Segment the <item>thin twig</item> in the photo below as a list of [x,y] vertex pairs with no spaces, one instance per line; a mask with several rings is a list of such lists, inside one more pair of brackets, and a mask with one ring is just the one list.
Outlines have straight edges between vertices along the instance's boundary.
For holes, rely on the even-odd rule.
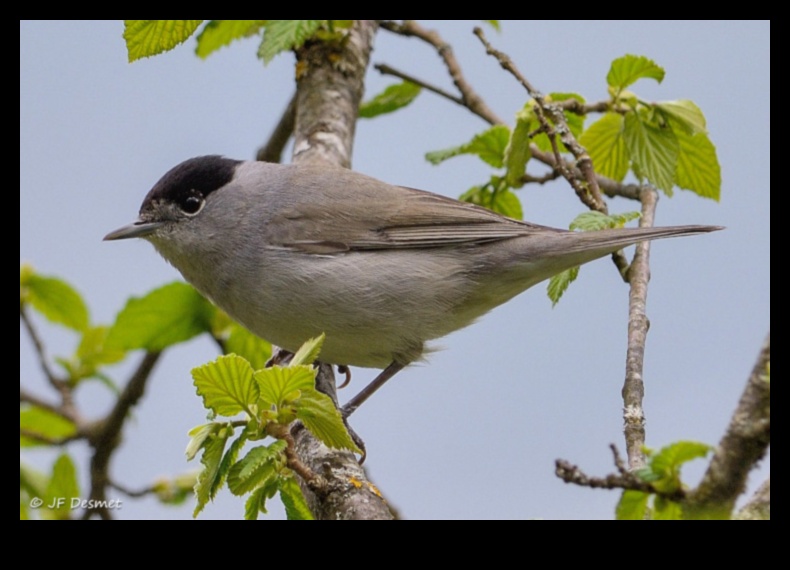
[[682,501],[686,493],[681,489],[668,493],[657,489],[650,483],[643,481],[635,474],[625,469],[614,444],[612,447],[617,473],[610,474],[603,477],[597,477],[589,476],[577,466],[565,460],[559,459],[555,461],[555,475],[567,483],[571,483],[580,486],[593,488],[634,490],[658,495],[676,501]]
[[20,317],[33,343],[36,354],[41,368],[48,381],[59,393],[66,381],[61,379],[50,369],[46,355],[43,343],[27,313],[24,306],[20,303]]
[[131,408],[137,403],[142,396],[148,379],[154,367],[160,356],[159,352],[147,352],[121,393],[112,409],[104,419],[96,423],[88,437],[94,451],[91,458],[90,473],[91,488],[90,497],[98,507],[93,510],[86,511],[83,518],[90,518],[94,513],[104,519],[112,518],[109,510],[105,507],[106,501],[106,489],[110,482],[108,471],[110,458],[120,442],[120,432]]
[[375,64],[373,67],[383,75],[391,75],[410,82],[451,101],[459,105],[466,107],[465,103],[463,99],[448,92],[438,87],[396,69],[386,64]]
[[[536,102],[535,114],[545,131],[552,140],[552,134],[556,132],[565,146],[576,158],[576,164],[584,177],[585,186],[579,185],[579,179],[563,169],[563,175],[576,191],[580,199],[590,208],[607,214],[607,207],[602,198],[590,156],[573,135],[563,114],[561,107],[547,102],[541,92],[534,88],[528,80],[522,75],[509,56],[494,48],[487,40],[482,29],[476,26],[474,33],[484,45],[488,54],[496,58],[501,67],[513,75],[522,85]],[[563,162],[554,142],[553,146],[556,161],[558,168]],[[547,117],[552,118],[550,123]]]
[[265,145],[260,148],[256,154],[256,160],[275,163],[281,162],[284,149],[293,133],[296,117],[296,95],[294,94],[290,100],[279,121]]
[[454,83],[460,94],[464,105],[471,111],[491,124],[504,124],[503,120],[496,115],[476,92],[465,78],[451,47],[435,30],[427,30],[423,28],[413,20],[405,20],[401,23],[390,21],[384,21],[379,24],[382,28],[406,37],[416,37],[434,47],[444,63]]

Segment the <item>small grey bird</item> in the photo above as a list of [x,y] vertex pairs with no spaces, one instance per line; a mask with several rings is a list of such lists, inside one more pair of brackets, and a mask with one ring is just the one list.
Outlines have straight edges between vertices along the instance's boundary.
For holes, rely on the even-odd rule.
[[353,171],[327,165],[285,165],[207,156],[188,159],[166,173],[147,194],[136,221],[106,235],[105,240],[143,237],[198,290],[255,334],[292,352],[308,339],[326,333],[321,359],[329,363],[386,369],[343,409],[348,415],[392,375],[427,352],[426,343],[469,325],[484,314],[532,286],[564,270],[597,259],[639,241],[709,232],[722,228],[702,225],[575,232],[546,227],[504,217],[486,209],[428,192],[391,185]]

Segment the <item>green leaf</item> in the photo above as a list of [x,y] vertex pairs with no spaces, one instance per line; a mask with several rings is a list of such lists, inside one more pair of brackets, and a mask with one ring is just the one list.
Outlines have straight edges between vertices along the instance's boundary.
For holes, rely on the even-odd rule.
[[313,390],[315,385],[316,370],[310,366],[302,365],[298,366],[283,367],[275,366],[259,370],[254,373],[254,378],[258,386],[261,400],[268,406],[282,406],[286,397],[297,391]]
[[20,462],[20,490],[26,491],[31,498],[36,497],[43,498],[46,492],[46,489],[49,484],[49,477],[40,471],[26,464]]
[[311,365],[318,357],[324,341],[325,339],[325,335],[323,332],[319,337],[313,338],[305,342],[294,355],[289,365],[291,367],[303,365]]
[[199,425],[191,429],[188,433],[190,440],[185,451],[188,461],[192,460],[200,449],[202,448],[205,441],[212,433],[217,433],[219,430],[222,424],[215,422]]
[[244,38],[256,34],[266,22],[266,20],[210,20],[197,37],[196,53],[200,58],[205,58],[210,54],[222,47],[228,45],[235,40]]
[[106,340],[110,329],[104,325],[95,327],[89,327],[85,330],[75,353],[70,359],[55,358],[56,362],[65,368],[69,378],[69,382],[73,384],[85,378],[94,377],[104,382],[112,390],[117,393],[117,389],[107,377],[99,371],[100,367],[107,364],[112,364],[123,359],[126,353],[120,349],[106,346]]
[[485,23],[489,25],[498,32],[502,31],[501,30],[500,24],[499,20],[481,20]]
[[389,86],[371,99],[364,102],[360,105],[359,112],[359,118],[372,118],[377,116],[395,111],[408,105],[419,95],[421,88],[417,85],[408,81]]
[[326,20],[268,20],[264,27],[264,36],[258,51],[258,56],[263,59],[264,63],[268,64],[278,53],[300,47],[303,43],[315,33]]
[[457,147],[426,153],[425,158],[433,164],[437,164],[452,157],[462,154],[472,154],[476,155],[490,165],[496,168],[502,168],[505,149],[510,138],[510,129],[504,125],[497,125],[477,135],[470,141]]
[[285,460],[284,452],[286,445],[285,441],[279,440],[268,446],[260,446],[251,449],[244,458],[240,460],[230,468],[227,479],[230,491],[236,495],[242,495],[266,483],[275,477],[284,464]]
[[230,333],[224,345],[226,354],[234,353],[248,360],[254,370],[262,369],[271,356],[271,344],[252,333],[240,325],[233,323],[230,326]]
[[683,520],[681,504],[658,495],[654,497],[651,520]]
[[556,306],[562,296],[570,284],[578,277],[579,268],[578,266],[566,270],[553,276],[549,281],[547,288],[547,293],[552,302],[552,306]]
[[506,148],[504,152],[504,165],[506,169],[505,179],[508,185],[513,188],[521,188],[524,183],[522,179],[526,171],[526,165],[531,155],[529,134],[538,126],[532,110],[524,110],[517,114],[515,126],[512,131]]
[[266,506],[266,501],[272,498],[277,491],[276,478],[267,481],[252,492],[245,504],[245,512],[244,516],[245,520],[257,520],[259,512],[267,513]]
[[220,464],[219,468],[212,487],[212,494],[215,494],[221,487],[229,473],[232,466],[236,463],[239,452],[246,442],[248,438],[248,432],[246,428],[231,444],[225,453]]
[[520,201],[516,195],[506,187],[506,183],[500,177],[492,176],[490,182],[483,186],[477,186],[472,188],[460,196],[459,200],[464,201],[485,207],[503,215],[516,219],[523,219],[523,213]]
[[702,197],[719,201],[721,188],[721,172],[715,147],[706,133],[699,132],[693,135],[689,135],[683,132],[676,131],[680,149],[676,172],[676,184],[681,188],[688,189]]
[[588,211],[580,214],[570,223],[570,230],[595,231],[603,229],[621,228],[629,221],[641,217],[640,213],[635,211],[618,214],[612,214],[608,215],[595,211]]
[[190,37],[204,20],[124,20],[124,30],[123,37],[126,42],[129,62],[146,57],[152,56],[172,49]]
[[210,434],[204,441],[201,462],[204,467],[199,475],[194,488],[197,501],[193,514],[194,519],[201,512],[209,500],[213,500],[219,487],[215,482],[219,475],[219,470],[223,453],[228,437],[232,434],[232,430],[220,424],[213,424],[217,426],[216,432]]
[[627,173],[629,166],[629,158],[624,139],[624,121],[623,116],[617,113],[606,113],[597,121],[591,125],[584,131],[579,139],[580,144],[585,147],[592,159],[595,170],[598,174],[611,178],[617,181],[622,181]]
[[[77,432],[75,424],[68,420],[52,412],[36,406],[28,406],[30,407],[20,408],[20,429],[35,433],[45,438],[57,441],[75,436]],[[43,443],[33,439],[22,436],[20,436],[20,447],[26,447],[44,445]]]
[[250,410],[250,406],[257,402],[259,395],[258,385],[253,380],[253,369],[245,359],[234,354],[221,356],[211,362],[192,369],[192,374],[197,392],[203,399],[205,407],[212,410],[218,415],[233,416],[243,411],[252,416],[256,415]]
[[293,477],[283,478],[279,478],[278,485],[281,499],[285,507],[286,514],[288,520],[314,520],[314,516],[310,510],[306,500],[297,481]]
[[313,389],[303,391],[301,397],[295,402],[296,408],[296,415],[310,432],[330,448],[348,449],[357,453],[362,453],[350,436],[344,423],[341,414],[332,401],[327,395]]
[[622,89],[632,84],[641,78],[650,78],[655,79],[659,84],[663,80],[665,72],[663,68],[645,56],[639,56],[628,54],[614,60],[607,75],[607,81],[608,85],[617,89]]
[[50,321],[78,331],[83,331],[88,327],[89,319],[88,309],[79,293],[70,285],[61,279],[34,274],[27,275],[21,288],[21,298],[28,302],[39,312]]
[[640,114],[635,112],[628,112],[625,117],[624,139],[636,173],[645,176],[652,184],[668,193],[672,190],[679,152],[679,145],[677,137],[671,128],[658,126],[644,120]]
[[629,490],[624,490],[616,508],[616,520],[643,520],[645,516],[648,501],[650,494],[641,491]]
[[80,497],[79,485],[77,480],[76,469],[69,455],[64,453],[57,458],[53,466],[52,475],[49,480],[44,499],[44,505],[56,505],[53,509],[56,518],[69,519],[69,513],[73,510],[72,499],[79,501]]
[[706,133],[706,120],[701,110],[696,104],[689,100],[675,100],[659,102],[654,104],[654,108],[660,111],[665,117],[669,118],[673,126],[677,126],[689,135],[693,135],[697,133]]
[[158,352],[171,345],[188,340],[199,334],[211,330],[211,321],[215,308],[188,284],[175,282],[154,290],[140,298],[130,298],[123,310],[118,315],[108,335],[107,342],[108,347],[128,350],[140,348]]
[[666,446],[661,449],[654,455],[650,458],[650,466],[655,473],[666,474],[677,471],[685,463],[698,458],[703,458],[714,449],[709,445],[700,442],[692,441],[679,441]]

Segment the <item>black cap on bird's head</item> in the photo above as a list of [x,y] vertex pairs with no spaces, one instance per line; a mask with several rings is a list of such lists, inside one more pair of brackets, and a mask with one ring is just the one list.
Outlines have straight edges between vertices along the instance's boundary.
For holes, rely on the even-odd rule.
[[242,161],[226,158],[219,155],[207,155],[189,159],[172,168],[156,183],[146,196],[140,208],[138,220],[107,234],[103,240],[115,240],[147,236],[163,226],[164,221],[152,219],[152,213],[159,210],[162,204],[176,205],[180,211],[188,215],[194,215],[200,210],[207,196],[230,182],[233,178],[236,168]]

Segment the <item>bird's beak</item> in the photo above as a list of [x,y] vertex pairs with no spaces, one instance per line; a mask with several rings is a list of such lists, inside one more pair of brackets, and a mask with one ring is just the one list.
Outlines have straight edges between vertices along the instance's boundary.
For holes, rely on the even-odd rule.
[[163,222],[150,222],[139,219],[132,223],[117,229],[107,234],[103,239],[106,241],[143,237],[150,235],[158,229],[163,226]]

